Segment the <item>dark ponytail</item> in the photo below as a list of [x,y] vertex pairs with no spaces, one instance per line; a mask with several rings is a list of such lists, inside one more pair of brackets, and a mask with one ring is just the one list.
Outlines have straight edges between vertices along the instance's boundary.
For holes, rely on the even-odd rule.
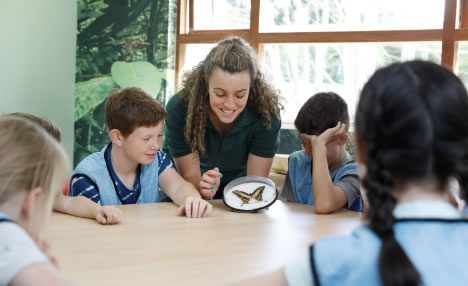
[[[394,92],[392,86],[387,83],[387,75],[382,71],[377,71],[365,86],[362,92],[356,115],[356,129],[366,149],[365,153],[367,172],[362,184],[366,190],[370,206],[367,216],[369,226],[381,239],[382,245],[379,257],[379,268],[382,284],[386,286],[393,285],[418,285],[422,282],[419,274],[399,244],[394,238],[393,225],[395,220],[393,213],[396,202],[391,190],[394,186],[393,169],[398,157],[398,149],[390,149],[389,138],[394,135],[394,127],[402,124],[386,110],[391,106],[395,106],[396,102],[385,103],[383,97],[389,92]],[[412,93],[413,91],[406,88],[405,93]]]
[[460,165],[458,170],[458,180],[461,188],[461,192],[460,192],[462,199],[466,202],[464,203],[468,204],[468,154],[466,154],[463,161],[463,164]]
[[393,232],[395,199],[395,187],[404,185],[412,181],[431,180],[438,182],[441,191],[445,190],[450,177],[459,179],[464,199],[468,199],[468,122],[466,118],[468,111],[468,97],[463,84],[453,73],[436,64],[420,61],[413,61],[394,64],[376,71],[363,88],[357,110],[355,123],[356,131],[368,172],[363,180],[363,185],[366,190],[370,206],[367,218],[369,226],[383,241],[379,257],[379,268],[382,285],[421,285],[422,278],[396,239]]
[[368,190],[372,190],[368,196],[370,206],[379,206],[370,208],[367,216],[370,228],[381,238],[382,244],[379,259],[379,271],[381,275],[381,280],[383,285],[417,285],[421,284],[421,279],[419,274],[399,244],[394,237],[393,226],[395,220],[393,212],[396,202],[395,198],[391,194],[393,183],[390,175],[380,163],[379,165],[378,160],[368,160],[367,175],[363,181],[363,186]]

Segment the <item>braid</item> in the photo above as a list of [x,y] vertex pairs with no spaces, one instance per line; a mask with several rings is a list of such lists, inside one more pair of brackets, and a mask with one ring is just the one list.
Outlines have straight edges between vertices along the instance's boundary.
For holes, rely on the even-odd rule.
[[369,204],[372,206],[367,214],[369,226],[382,240],[382,244],[379,259],[379,270],[382,282],[384,286],[397,285],[419,285],[421,281],[420,275],[411,263],[409,259],[394,236],[393,227],[395,220],[393,213],[396,204],[396,200],[391,194],[391,190],[393,186],[391,175],[379,161],[378,159],[367,160],[367,174],[363,181],[363,185],[366,189],[368,194]]
[[383,240],[379,256],[379,269],[383,285],[418,285],[422,283],[420,275],[394,236],[393,227],[395,220],[393,213],[396,202],[394,192],[405,190],[397,187],[424,181],[438,183],[437,190],[442,194],[447,191],[447,183],[451,177],[457,178],[461,186],[463,199],[468,200],[468,122],[465,117],[468,112],[468,95],[462,82],[450,71],[436,64],[420,61],[412,61],[404,63],[396,63],[375,72],[363,88],[357,109],[355,122],[356,130],[367,167],[367,174],[362,183],[367,191],[370,207],[367,218],[370,228]]
[[393,211],[395,206],[395,200],[391,193],[392,184],[391,177],[381,164],[379,164],[377,160],[372,159],[367,161],[367,175],[363,181],[363,185],[368,192],[368,199],[371,206],[380,206],[371,208],[367,214],[367,218],[370,226],[379,236],[384,237],[392,233],[392,229],[394,221]]
[[[386,286],[395,285],[418,285],[422,282],[418,272],[395,238],[393,229],[395,221],[393,213],[396,204],[396,200],[392,192],[398,179],[400,180],[409,174],[418,176],[426,170],[421,170],[420,166],[425,164],[431,159],[421,155],[427,155],[428,146],[421,146],[421,142],[414,139],[407,140],[411,136],[425,139],[427,128],[414,123],[416,118],[424,115],[422,111],[411,106],[407,107],[401,104],[401,99],[394,95],[401,94],[408,97],[416,92],[414,87],[417,83],[411,75],[403,70],[397,70],[395,75],[389,76],[387,69],[385,73],[381,70],[376,72],[362,90],[355,121],[357,134],[361,137],[365,147],[365,161],[367,168],[367,173],[363,180],[363,186],[366,190],[370,206],[369,210],[366,216],[369,226],[381,240],[382,244],[379,256],[379,268],[382,284]],[[397,80],[397,75],[405,78],[405,84],[400,86],[388,83],[388,77]],[[400,112],[405,115],[395,117],[395,112]],[[407,83],[408,77],[413,85]],[[403,108],[409,108],[410,112]],[[414,132],[419,129],[423,131]]]
[[464,144],[464,150],[463,154],[458,161],[455,172],[456,172],[461,190],[460,189],[460,194],[463,200],[468,204],[468,138],[466,138]]

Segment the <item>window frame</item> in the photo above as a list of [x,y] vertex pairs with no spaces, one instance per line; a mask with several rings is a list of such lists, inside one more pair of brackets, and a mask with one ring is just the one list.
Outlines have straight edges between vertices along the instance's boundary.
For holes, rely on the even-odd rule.
[[[251,0],[250,29],[216,30],[194,30],[194,0],[177,0],[176,52],[176,63],[175,67],[176,77],[176,88],[180,86],[182,68],[184,64],[185,52],[185,45],[190,44],[214,43],[228,35],[237,35],[245,39],[257,50],[259,59],[263,59],[263,44],[308,43],[343,43],[376,42],[404,42],[427,41],[438,41],[442,43],[441,64],[452,70],[456,67],[458,41],[468,41],[468,0],[445,0],[444,20],[442,29],[398,30],[352,31],[308,32],[295,32],[263,33],[259,32],[260,0]],[[460,27],[456,27],[458,21]]]

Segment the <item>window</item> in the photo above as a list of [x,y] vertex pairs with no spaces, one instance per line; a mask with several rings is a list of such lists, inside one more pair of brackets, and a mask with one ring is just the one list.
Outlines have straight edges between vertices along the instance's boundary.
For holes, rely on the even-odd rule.
[[193,0],[194,28],[196,30],[211,30],[234,29],[249,29],[250,25],[250,0]]
[[284,122],[293,122],[302,104],[311,96],[320,91],[334,91],[343,97],[348,104],[351,118],[354,118],[355,109],[360,89],[374,71],[378,68],[392,62],[416,59],[422,59],[440,63],[441,55],[441,42],[408,42],[402,43],[396,42],[394,43],[337,43],[329,44],[325,43],[315,44],[265,44],[263,50],[263,63],[268,75],[277,88],[279,88],[286,99],[284,103],[285,109],[282,117]]
[[265,0],[261,2],[260,17],[260,32],[330,31],[345,30],[396,30],[419,29],[439,29],[443,28],[444,8],[444,0],[347,0],[319,0],[299,1]]
[[275,87],[281,90],[285,107],[282,117],[285,128],[293,128],[292,124],[299,108],[308,97],[321,90],[329,90],[337,92],[347,100],[352,118],[362,85],[369,75],[379,67],[397,61],[415,59],[425,59],[442,64],[458,73],[463,81],[468,85],[468,0],[311,0],[307,1],[297,0],[286,1],[278,0],[178,0],[178,12],[176,69],[179,81],[183,71],[198,63],[194,57],[203,58],[209,49],[196,51],[196,46],[202,44],[212,44],[230,34],[235,34],[249,41],[259,52],[259,57],[262,61],[264,71]]
[[188,71],[189,71],[194,67],[199,64],[199,62],[203,60],[209,52],[214,46],[214,44],[188,44],[184,46],[185,50],[182,69],[181,68],[180,74],[181,76]]

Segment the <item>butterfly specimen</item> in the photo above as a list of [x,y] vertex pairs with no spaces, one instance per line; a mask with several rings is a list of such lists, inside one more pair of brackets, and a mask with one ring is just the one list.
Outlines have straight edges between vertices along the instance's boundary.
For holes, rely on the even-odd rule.
[[257,202],[261,202],[262,201],[262,197],[265,186],[260,186],[251,193],[243,192],[245,191],[234,190],[233,192],[236,196],[242,200],[242,205],[245,204],[249,204],[251,199],[253,199],[257,201]]

